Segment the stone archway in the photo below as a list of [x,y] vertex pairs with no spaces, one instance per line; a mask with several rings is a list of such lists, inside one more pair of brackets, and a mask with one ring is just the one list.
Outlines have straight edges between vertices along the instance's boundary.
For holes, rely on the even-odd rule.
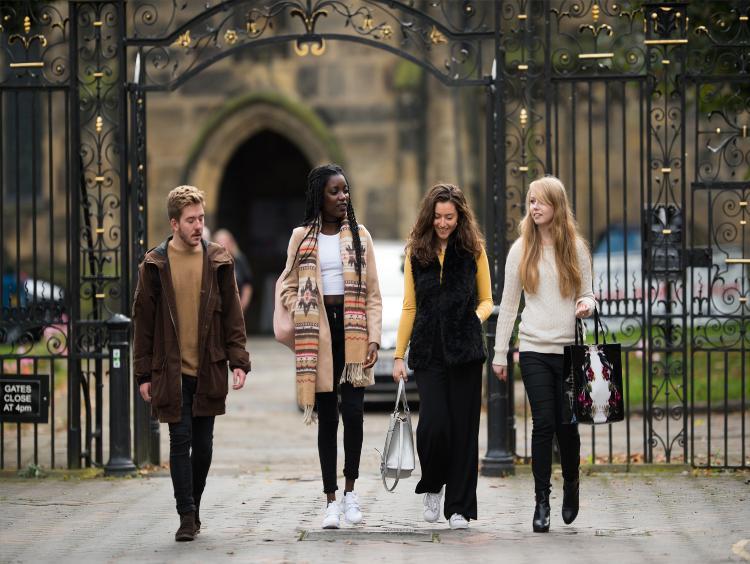
[[262,131],[271,131],[291,139],[312,166],[326,162],[338,162],[343,164],[343,155],[331,132],[318,116],[308,107],[273,93],[253,93],[230,101],[210,118],[199,135],[190,153],[183,177],[183,182],[198,186],[205,192],[209,218],[213,219],[210,211],[217,209],[220,185],[227,165],[243,143]]
[[304,215],[306,178],[312,165],[301,150],[290,138],[269,130],[263,130],[245,141],[236,151],[226,167],[221,182],[212,227],[227,229],[234,235],[240,248],[246,256],[252,270],[253,299],[246,313],[248,333],[271,333],[274,301],[274,288],[277,277],[284,268],[289,234],[300,222]]
[[311,110],[274,95],[253,94],[230,102],[209,121],[197,140],[184,176],[184,181],[199,187],[206,193],[207,223],[211,230],[225,228],[232,232],[253,270],[253,299],[246,313],[248,333],[268,333],[272,332],[273,294],[275,281],[284,266],[288,238],[292,228],[300,223],[303,217],[306,176],[312,166],[325,162],[342,161],[342,156],[335,142],[323,123]]

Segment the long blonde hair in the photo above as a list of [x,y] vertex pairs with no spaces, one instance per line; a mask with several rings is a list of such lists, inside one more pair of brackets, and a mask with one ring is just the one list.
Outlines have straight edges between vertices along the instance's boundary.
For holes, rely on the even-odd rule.
[[540,232],[532,217],[530,209],[530,196],[533,190],[537,198],[553,208],[553,216],[550,227],[554,242],[555,258],[558,273],[560,294],[565,298],[575,298],[581,289],[582,274],[578,259],[577,246],[579,241],[583,244],[588,252],[588,244],[579,236],[577,223],[569,206],[565,187],[559,179],[553,176],[545,176],[530,183],[526,196],[526,213],[519,226],[520,238],[522,242],[522,256],[520,270],[520,278],[525,291],[532,294],[537,292],[539,281],[539,262],[542,252],[542,241]]

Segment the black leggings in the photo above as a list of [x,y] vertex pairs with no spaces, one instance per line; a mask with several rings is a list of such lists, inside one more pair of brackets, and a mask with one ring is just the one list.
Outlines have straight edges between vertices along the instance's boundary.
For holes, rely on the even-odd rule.
[[[337,436],[340,410],[344,428],[344,451],[345,455],[344,472],[345,479],[356,480],[359,476],[359,469],[363,439],[363,409],[364,387],[355,387],[349,383],[338,384],[345,365],[344,331],[343,318],[343,305],[325,305],[331,333],[333,360],[333,375],[334,389],[330,392],[316,393],[316,399],[318,418],[318,448],[324,487],[324,493],[333,493],[338,489],[336,473],[337,459]],[[340,408],[337,387],[341,395]]]
[[552,446],[553,435],[557,436],[560,451],[562,471],[564,479],[570,481],[578,478],[580,459],[580,439],[577,424],[563,424],[561,410],[563,403],[563,354],[549,354],[526,351],[520,353],[520,366],[523,380],[531,407],[533,424],[532,433],[532,467],[536,492],[549,491],[551,474]]

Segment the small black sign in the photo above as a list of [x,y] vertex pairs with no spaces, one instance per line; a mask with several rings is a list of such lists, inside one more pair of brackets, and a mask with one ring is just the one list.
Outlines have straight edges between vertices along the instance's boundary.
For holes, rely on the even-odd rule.
[[6,375],[0,376],[0,421],[4,423],[9,422],[32,423],[48,423],[49,401],[49,375],[44,374],[24,375]]

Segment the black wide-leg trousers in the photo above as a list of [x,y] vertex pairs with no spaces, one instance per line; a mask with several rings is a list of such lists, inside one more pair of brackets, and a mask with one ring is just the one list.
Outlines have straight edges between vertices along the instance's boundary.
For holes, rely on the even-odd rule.
[[420,461],[422,476],[415,490],[417,494],[439,492],[445,484],[444,514],[447,520],[455,512],[469,519],[477,519],[478,438],[481,404],[482,374],[483,363],[479,361],[455,366],[447,366],[442,358],[434,358],[428,367],[414,370],[420,399],[417,433],[417,451]]

